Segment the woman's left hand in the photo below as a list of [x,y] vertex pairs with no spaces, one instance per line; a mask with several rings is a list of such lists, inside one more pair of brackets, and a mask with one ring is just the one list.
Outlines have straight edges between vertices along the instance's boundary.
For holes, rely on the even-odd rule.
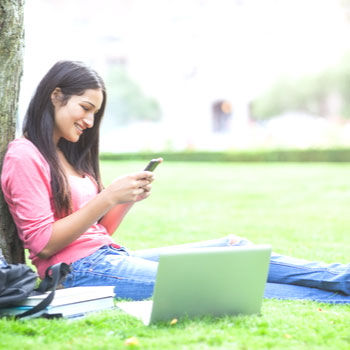
[[142,188],[144,192],[140,195],[138,197],[136,200],[136,202],[143,200],[150,196],[150,192],[152,188],[152,183],[154,180],[154,175],[152,174],[153,175],[147,178],[148,182],[149,183],[144,186],[140,188]]

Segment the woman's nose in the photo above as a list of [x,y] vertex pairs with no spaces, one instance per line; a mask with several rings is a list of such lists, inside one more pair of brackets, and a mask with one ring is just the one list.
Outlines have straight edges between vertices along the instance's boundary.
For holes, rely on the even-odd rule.
[[88,113],[88,115],[84,118],[83,122],[84,121],[86,127],[88,128],[92,128],[94,124],[94,114],[92,113]]

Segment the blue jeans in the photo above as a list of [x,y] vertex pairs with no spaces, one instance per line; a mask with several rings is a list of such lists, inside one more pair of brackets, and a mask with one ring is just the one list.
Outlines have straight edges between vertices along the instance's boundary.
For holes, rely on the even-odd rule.
[[[71,272],[63,283],[64,287],[110,285],[115,286],[116,297],[134,300],[143,300],[152,296],[156,277],[159,254],[167,251],[176,249],[232,246],[231,236],[219,239],[168,247],[142,250],[130,252],[124,248],[116,248],[112,246],[104,246],[92,254],[73,263]],[[290,299],[307,299],[321,302],[340,303],[350,303],[350,265],[334,264],[327,265],[323,263],[306,261],[272,253],[271,258],[267,284],[265,290],[265,298]],[[248,240],[242,239],[234,246],[251,244]]]

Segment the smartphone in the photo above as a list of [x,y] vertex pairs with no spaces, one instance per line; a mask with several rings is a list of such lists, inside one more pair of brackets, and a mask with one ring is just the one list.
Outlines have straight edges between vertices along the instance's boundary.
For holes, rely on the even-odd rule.
[[158,158],[156,159],[152,159],[148,164],[144,170],[147,171],[154,171],[155,169],[163,160],[162,158]]

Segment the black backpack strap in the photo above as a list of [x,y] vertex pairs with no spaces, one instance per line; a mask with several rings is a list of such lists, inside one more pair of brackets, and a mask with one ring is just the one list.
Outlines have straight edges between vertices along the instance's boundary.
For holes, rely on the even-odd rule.
[[70,272],[71,270],[71,266],[65,263],[58,263],[58,264],[50,266],[46,271],[45,273],[45,277],[41,282],[39,286],[36,290],[36,292],[43,293],[49,290],[56,289],[57,287],[65,278]]
[[29,316],[37,313],[43,310],[50,305],[55,295],[55,290],[56,292],[57,287],[71,270],[71,267],[65,263],[59,263],[49,267],[46,271],[44,281],[43,279],[36,291],[42,294],[49,290],[52,290],[50,294],[38,304],[31,309],[21,314],[15,316],[16,320],[17,319]]

